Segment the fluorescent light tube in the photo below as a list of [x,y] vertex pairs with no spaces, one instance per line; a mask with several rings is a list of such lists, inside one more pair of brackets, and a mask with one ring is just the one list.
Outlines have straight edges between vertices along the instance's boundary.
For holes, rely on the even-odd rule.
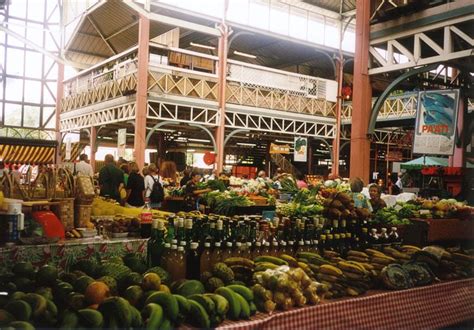
[[237,142],[239,143],[235,143],[238,145],[243,146],[249,146],[253,147],[257,145],[253,143],[243,143]]
[[245,53],[243,52],[235,51],[233,52],[236,56],[237,55],[249,58],[255,59],[257,57],[254,55]]
[[210,46],[197,43],[191,42],[190,41],[190,45],[196,47],[212,50],[215,50],[215,47],[214,46]]

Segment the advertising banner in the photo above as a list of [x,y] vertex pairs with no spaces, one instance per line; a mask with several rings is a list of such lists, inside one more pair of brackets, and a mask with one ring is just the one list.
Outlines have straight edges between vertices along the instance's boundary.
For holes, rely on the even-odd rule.
[[307,160],[307,138],[303,137],[295,137],[294,142],[294,161],[299,162],[306,162]]
[[271,143],[270,145],[270,149],[269,153],[272,154],[289,154],[290,152],[290,147],[288,144],[282,145]]
[[436,90],[432,91],[419,92],[417,117],[413,148],[413,153],[421,154],[446,155],[453,155],[456,136],[457,118],[459,95],[459,90]]

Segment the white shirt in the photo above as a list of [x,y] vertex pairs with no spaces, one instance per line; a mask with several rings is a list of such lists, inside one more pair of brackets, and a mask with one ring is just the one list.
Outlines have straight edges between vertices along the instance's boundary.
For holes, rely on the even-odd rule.
[[395,186],[396,184],[401,191],[403,188],[403,186],[401,178],[398,178],[398,179],[395,184]]
[[163,181],[161,176],[157,175],[155,175],[152,177],[151,175],[147,175],[144,179],[145,191],[145,198],[149,198],[151,194],[155,180],[159,180],[160,184],[163,185]]
[[93,170],[91,165],[84,161],[79,161],[81,162],[77,163],[75,168],[78,175],[80,174],[82,175],[86,175],[91,177],[94,175]]

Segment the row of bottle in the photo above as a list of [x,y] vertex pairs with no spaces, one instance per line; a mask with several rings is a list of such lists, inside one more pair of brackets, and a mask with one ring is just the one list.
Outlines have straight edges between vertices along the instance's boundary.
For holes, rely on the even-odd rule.
[[215,242],[231,242],[234,246],[239,242],[243,244],[249,242],[253,243],[260,242],[263,247],[265,242],[269,242],[271,246],[276,243],[285,242],[310,242],[313,246],[315,241],[321,241],[321,237],[325,237],[328,243],[320,243],[320,250],[324,249],[326,244],[335,249],[352,249],[365,248],[369,245],[388,244],[400,244],[398,235],[395,226],[388,235],[386,228],[379,234],[371,230],[369,235],[367,222],[360,223],[352,221],[347,225],[346,220],[329,220],[319,216],[315,216],[311,218],[293,218],[285,217],[281,219],[275,218],[271,221],[264,220],[260,217],[245,216],[230,218],[219,216],[208,216],[188,218],[168,216],[167,234],[164,241],[171,244],[172,240],[176,239],[179,243],[183,241],[189,242],[198,242],[202,248],[207,241],[213,246]]
[[401,243],[396,227],[392,227],[390,234],[387,234],[387,228],[382,228],[379,234],[376,229],[372,229],[369,235],[367,228],[363,227],[360,234],[344,233],[332,233],[328,228],[316,238],[296,241],[283,239],[279,240],[274,235],[273,239],[237,241],[217,241],[213,242],[204,240],[202,244],[197,241],[172,238],[170,242],[166,242],[164,223],[155,219],[153,223],[152,237],[148,242],[148,262],[150,266],[160,266],[168,270],[175,280],[183,278],[197,278],[201,272],[209,270],[215,263],[230,257],[243,257],[251,259],[260,255],[275,255],[286,254],[295,256],[299,252],[313,252],[323,254],[327,250],[338,252],[344,258],[349,250],[363,250],[369,247],[382,250],[387,246],[395,246]]

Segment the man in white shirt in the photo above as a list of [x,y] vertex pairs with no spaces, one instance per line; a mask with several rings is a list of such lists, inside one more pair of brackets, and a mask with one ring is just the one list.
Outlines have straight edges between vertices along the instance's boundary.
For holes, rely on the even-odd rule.
[[395,184],[399,189],[401,193],[403,190],[403,186],[401,176],[402,178],[402,174],[400,173],[398,173],[398,178]]
[[148,166],[148,168],[149,174],[145,176],[144,180],[145,192],[145,203],[148,203],[151,208],[156,208],[154,209],[161,207],[161,201],[157,202],[151,200],[151,196],[153,189],[153,188],[155,181],[158,181],[163,187],[163,182],[162,178],[159,174],[159,170],[157,166],[153,163]]
[[93,172],[92,166],[88,163],[88,158],[87,154],[81,154],[79,158],[80,160],[75,166],[75,170],[78,176],[79,175],[84,175],[88,176],[93,177],[94,173]]

